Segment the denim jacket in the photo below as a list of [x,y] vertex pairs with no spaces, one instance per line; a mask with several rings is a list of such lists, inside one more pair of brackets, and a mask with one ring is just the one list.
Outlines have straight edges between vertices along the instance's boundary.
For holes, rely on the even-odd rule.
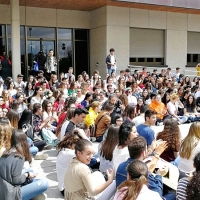
[[[160,175],[156,175],[155,178],[151,172],[148,172],[148,188],[153,191],[158,192],[162,197],[163,190],[162,177]],[[117,187],[123,182],[126,180],[127,180],[127,174],[126,167],[135,159],[129,158],[128,160],[124,162],[119,165],[116,173],[116,187]]]

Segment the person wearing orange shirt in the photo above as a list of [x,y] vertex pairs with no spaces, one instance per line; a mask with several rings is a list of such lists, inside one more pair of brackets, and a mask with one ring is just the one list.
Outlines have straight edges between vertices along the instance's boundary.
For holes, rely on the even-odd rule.
[[161,98],[161,97],[158,93],[158,96],[157,94],[155,100],[152,100],[151,104],[149,105],[149,109],[156,112],[157,114],[157,122],[158,122],[157,124],[164,121],[165,120],[170,118],[170,115],[168,115],[167,109],[164,103],[162,103]]

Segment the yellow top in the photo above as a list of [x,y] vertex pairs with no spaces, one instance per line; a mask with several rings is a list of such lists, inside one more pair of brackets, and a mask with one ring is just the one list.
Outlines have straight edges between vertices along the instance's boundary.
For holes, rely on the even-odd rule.
[[94,124],[95,121],[98,115],[98,113],[96,113],[91,107],[89,110],[89,114],[87,114],[85,119],[84,122],[87,126],[88,128],[93,124]]

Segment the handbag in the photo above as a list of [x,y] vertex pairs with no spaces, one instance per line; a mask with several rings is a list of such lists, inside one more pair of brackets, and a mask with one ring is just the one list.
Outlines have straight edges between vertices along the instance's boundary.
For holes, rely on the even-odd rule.
[[94,124],[93,123],[90,127],[90,137],[96,137],[96,132],[97,126],[100,121],[107,113],[105,113],[105,114],[101,116],[99,120]]

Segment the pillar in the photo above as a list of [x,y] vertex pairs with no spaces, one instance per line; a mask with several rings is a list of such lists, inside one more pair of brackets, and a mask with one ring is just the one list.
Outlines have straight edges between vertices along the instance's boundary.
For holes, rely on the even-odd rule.
[[11,44],[12,62],[12,75],[13,79],[15,79],[17,78],[17,74],[21,73],[21,69],[20,46],[20,13],[19,0],[10,0],[11,12],[11,29],[12,27],[11,35],[12,41],[11,39]]

